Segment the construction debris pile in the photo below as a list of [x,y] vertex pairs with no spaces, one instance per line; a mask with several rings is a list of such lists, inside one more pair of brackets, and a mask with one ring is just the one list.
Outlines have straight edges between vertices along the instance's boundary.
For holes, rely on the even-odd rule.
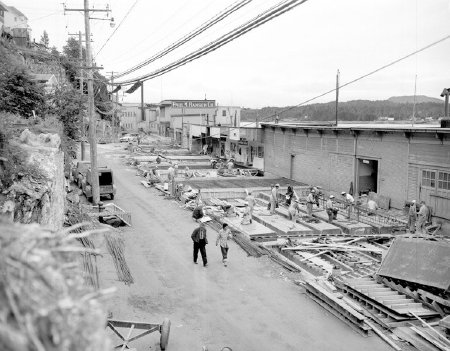
[[0,349],[4,351],[86,350],[99,351],[112,349],[105,331],[106,314],[99,300],[106,292],[92,290],[86,287],[77,259],[79,252],[86,252],[90,249],[81,248],[74,240],[90,233],[73,234],[71,228],[57,232],[44,229],[37,224],[23,225],[0,222]]

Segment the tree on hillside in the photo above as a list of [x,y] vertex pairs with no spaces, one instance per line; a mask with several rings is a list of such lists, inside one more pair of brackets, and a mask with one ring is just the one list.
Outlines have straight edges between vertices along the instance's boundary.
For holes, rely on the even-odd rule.
[[[75,60],[75,61],[79,60],[79,44],[78,40],[73,37],[69,37],[67,41],[65,46],[63,48],[63,54],[69,59]],[[82,46],[82,56],[84,61],[86,58],[86,51],[84,46]]]
[[42,35],[40,40],[40,44],[43,44],[47,49],[49,46],[49,38],[48,33],[44,30],[43,34]]
[[67,83],[67,85],[60,86],[49,96],[50,100],[50,105],[48,113],[56,115],[61,122],[63,123],[64,133],[68,138],[75,140],[80,137],[81,125],[82,118],[86,113],[86,106],[87,98],[71,85]]
[[11,112],[9,113],[18,114],[24,117],[29,117],[33,115],[33,110],[38,114],[44,111],[46,107],[43,88],[35,83],[24,65],[5,48],[0,45],[0,111]]

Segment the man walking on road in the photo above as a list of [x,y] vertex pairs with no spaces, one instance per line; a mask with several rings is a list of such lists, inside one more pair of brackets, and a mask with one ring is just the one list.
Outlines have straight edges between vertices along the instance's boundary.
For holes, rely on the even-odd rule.
[[229,228],[227,223],[223,223],[223,227],[219,232],[216,241],[216,245],[217,247],[220,242],[220,246],[223,259],[223,263],[226,268],[227,265],[227,256],[229,247],[228,244],[228,240],[232,238],[232,234]]
[[199,249],[202,257],[203,264],[206,268],[207,264],[206,245],[207,243],[208,245],[206,230],[205,225],[204,223],[200,223],[198,228],[195,229],[192,234],[191,237],[193,241],[193,260],[195,264],[197,264],[198,254]]

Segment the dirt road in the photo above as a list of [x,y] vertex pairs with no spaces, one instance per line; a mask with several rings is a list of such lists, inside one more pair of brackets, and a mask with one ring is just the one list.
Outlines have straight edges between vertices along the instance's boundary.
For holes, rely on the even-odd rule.
[[[325,350],[390,350],[378,337],[363,338],[303,294],[303,290],[289,280],[284,270],[264,257],[258,259],[249,257],[233,242],[230,247],[228,268],[222,265],[220,251],[215,245],[216,233],[209,229],[207,251],[210,266],[194,265],[192,258],[192,243],[189,235],[196,226],[191,217],[191,212],[181,209],[175,201],[164,199],[157,190],[143,188],[133,168],[125,166],[120,156],[123,145],[99,145],[100,158],[114,170],[115,183],[118,189],[115,202],[132,213],[133,227],[125,230],[126,257],[135,280],[134,285],[126,286],[118,281],[110,256],[106,255],[99,262],[101,287],[116,286],[119,291],[107,302],[115,318],[159,323],[166,317],[170,318],[172,325],[168,350],[202,350],[202,345],[207,345],[210,351],[220,350],[224,345],[236,350],[254,351]],[[148,336],[133,346],[141,350],[158,350],[159,333]]]

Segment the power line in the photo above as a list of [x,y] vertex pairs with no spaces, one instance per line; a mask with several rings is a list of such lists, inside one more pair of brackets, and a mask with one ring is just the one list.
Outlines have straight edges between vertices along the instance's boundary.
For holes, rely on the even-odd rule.
[[129,85],[135,83],[135,82],[148,80],[164,74],[201,57],[217,49],[269,21],[285,13],[306,2],[307,0],[286,0],[281,2],[238,27],[220,37],[216,40],[174,62],[148,74],[135,78],[116,83],[114,84]]
[[[339,86],[339,90],[345,87],[361,80],[391,66],[404,60],[416,54],[426,50],[447,40],[450,39],[450,34],[417,50],[378,68],[354,79],[343,84]],[[308,99],[296,105],[287,108],[274,114],[270,115],[266,117],[262,118],[261,122],[268,120],[272,120],[276,115],[280,115],[295,108],[306,104],[319,98],[334,92],[336,91],[336,87],[332,89],[313,97]],[[212,135],[196,139],[197,140],[201,140],[206,139],[212,137]],[[248,122],[247,126],[251,125],[256,122]],[[220,137],[220,132],[219,135],[215,134],[213,135]],[[246,127],[245,123],[242,127]],[[239,128],[238,126],[234,128]]]
[[98,51],[94,57],[94,60],[106,45],[112,37],[120,27],[122,23],[123,23],[135,6],[139,0],[136,0],[122,19],[120,23],[118,25],[105,42],[102,46]]
[[119,74],[115,77],[121,77],[128,74],[133,72],[145,66],[166,55],[199,35],[208,29],[221,21],[233,13],[251,2],[253,0],[241,0],[237,1],[222,11],[215,15],[210,19],[191,32],[148,59],[127,70]]
[[[376,69],[370,72],[352,80],[343,84],[339,86],[339,90],[340,89],[361,80],[378,72],[391,66],[408,58],[412,56],[428,49],[445,41],[446,40],[450,39],[450,34],[444,37],[419,49],[391,62]],[[285,109],[277,113],[279,114],[283,113],[305,104],[336,91],[336,87],[330,90],[312,98],[305,101],[297,105],[289,107],[290,108]],[[272,115],[271,118],[275,117],[275,115]]]

